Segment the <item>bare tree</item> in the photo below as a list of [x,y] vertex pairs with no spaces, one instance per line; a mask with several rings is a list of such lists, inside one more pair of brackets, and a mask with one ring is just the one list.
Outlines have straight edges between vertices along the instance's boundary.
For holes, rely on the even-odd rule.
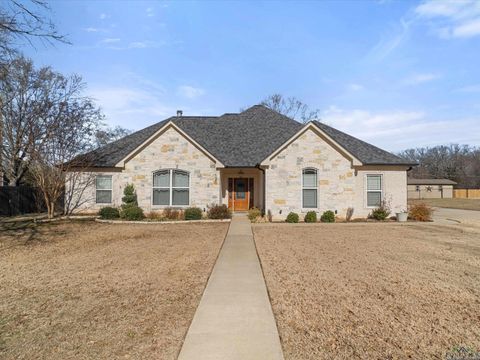
[[16,53],[19,46],[26,41],[33,47],[35,39],[51,44],[58,42],[69,43],[64,35],[59,34],[54,24],[48,16],[50,9],[46,1],[38,0],[23,1],[17,0],[2,0],[0,4],[0,59],[3,59]]
[[4,66],[5,71],[0,78],[0,90],[4,98],[4,103],[1,109],[3,120],[3,145],[1,151],[3,160],[2,165],[10,185],[14,186],[19,184],[26,172],[32,160],[32,154],[46,142],[50,140],[52,133],[58,126],[58,122],[71,111],[72,102],[77,108],[81,102],[83,107],[82,111],[99,112],[93,106],[91,101],[79,97],[84,86],[80,77],[76,75],[66,77],[47,67],[35,69],[31,60],[19,56]]
[[467,145],[449,144],[451,145],[443,145],[430,148],[425,148],[407,149],[399,154],[401,157],[418,162],[419,166],[412,169],[410,176],[418,178],[446,178],[456,181],[460,186],[469,188],[480,187],[480,149]]
[[49,113],[52,121],[48,123],[45,140],[39,146],[34,146],[31,158],[31,172],[36,184],[42,193],[47,207],[49,217],[54,216],[57,202],[65,188],[65,184],[69,184],[65,193],[66,212],[70,213],[79,203],[78,195],[91,185],[93,177],[78,174],[90,169],[91,162],[88,156],[77,156],[92,149],[94,142],[94,137],[103,116],[90,98],[82,96],[83,83],[80,77],[74,75],[66,80],[64,88],[58,89],[53,89],[50,94],[53,99],[57,98],[58,93],[63,94],[63,100]]
[[[5,73],[4,65],[7,61],[18,53],[18,48],[25,42],[34,47],[34,40],[38,40],[52,44],[56,42],[69,43],[65,36],[58,33],[57,29],[48,16],[50,11],[47,2],[40,0],[21,1],[19,0],[2,0],[0,3],[0,72]],[[3,176],[4,172],[2,166],[3,162],[1,149],[3,146],[3,123],[2,114],[0,114],[0,186],[3,186]],[[3,108],[5,100],[0,92],[0,108]]]
[[312,110],[309,107],[309,106],[298,99],[294,97],[289,97],[287,98],[280,94],[273,94],[264,99],[260,104],[267,107],[293,119],[301,122],[306,123],[313,120],[318,120],[320,111],[318,109]]
[[128,129],[124,128],[120,126],[116,126],[114,127],[103,127],[97,131],[95,135],[97,148],[103,146],[109,143],[120,139],[132,133],[132,131]]
[[[1,110],[4,118],[4,127],[3,165],[11,185],[17,185],[27,171],[35,184],[40,190],[47,206],[49,216],[53,216],[58,199],[62,196],[66,180],[73,176],[69,170],[89,167],[87,159],[83,158],[82,163],[70,161],[78,155],[92,149],[95,143],[95,135],[101,123],[102,115],[91,99],[82,95],[85,85],[79,75],[65,76],[48,67],[35,69],[31,61],[22,57],[9,62],[6,72],[0,80],[0,90],[4,95],[6,101]],[[85,181],[81,183],[75,182],[83,186]]]

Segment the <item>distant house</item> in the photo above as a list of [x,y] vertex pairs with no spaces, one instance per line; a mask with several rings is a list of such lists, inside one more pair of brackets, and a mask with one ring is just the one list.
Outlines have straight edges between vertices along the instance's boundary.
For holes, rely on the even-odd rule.
[[323,212],[330,209],[345,218],[348,208],[354,208],[354,217],[365,217],[385,199],[395,212],[407,208],[407,171],[415,164],[317,121],[301,124],[264,106],[256,105],[240,113],[229,113],[219,116],[184,116],[180,113],[85,155],[93,163],[89,171],[96,174],[96,184],[82,196],[90,196],[81,211],[95,211],[104,206],[120,206],[123,189],[129,182],[135,185],[139,205],[146,211],[156,211],[169,207],[182,208],[193,206],[205,209],[211,204],[224,204],[234,211],[244,211],[256,207],[272,214],[273,219],[284,219],[290,211],[304,214],[309,211]]
[[407,178],[408,190],[408,199],[417,199],[440,198],[453,198],[453,186],[458,183],[448,179],[421,179]]

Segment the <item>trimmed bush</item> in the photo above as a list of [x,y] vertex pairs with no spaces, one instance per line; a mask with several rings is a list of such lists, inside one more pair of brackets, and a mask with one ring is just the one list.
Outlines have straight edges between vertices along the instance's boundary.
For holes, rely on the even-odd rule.
[[383,221],[387,219],[391,213],[390,208],[386,202],[382,201],[380,206],[377,208],[373,209],[369,217],[376,220]]
[[433,212],[433,209],[424,203],[421,203],[410,206],[408,214],[408,217],[413,220],[418,221],[431,221],[431,217]]
[[212,205],[208,208],[207,215],[209,219],[230,219],[232,216],[230,209],[225,205]]
[[315,211],[308,211],[305,216],[304,218],[304,222],[309,223],[313,223],[317,222],[317,215]]
[[183,214],[181,210],[173,208],[164,208],[162,214],[165,219],[172,220],[178,220],[183,219]]
[[261,216],[261,212],[260,209],[254,207],[248,211],[248,215],[247,215],[250,221],[252,222],[256,221],[257,218]]
[[122,217],[126,220],[132,221],[136,221],[143,220],[145,217],[143,210],[139,207],[135,205],[128,205],[123,208],[122,213]]
[[294,212],[290,212],[287,216],[286,220],[284,220],[288,223],[298,223],[299,221],[299,216],[298,214]]
[[321,216],[320,221],[324,223],[331,223],[335,222],[335,215],[333,211],[329,210],[326,210]]
[[116,219],[120,218],[120,213],[118,209],[119,208],[111,207],[104,207],[100,209],[98,215],[99,215],[101,219]]
[[193,207],[185,209],[184,214],[185,221],[186,220],[201,220],[202,218],[202,213],[203,215],[202,209],[201,209],[197,207]]
[[136,206],[138,205],[136,192],[133,184],[127,184],[124,189],[123,194],[124,192],[124,196],[122,197],[122,201],[123,205],[121,206],[128,206],[132,205]]

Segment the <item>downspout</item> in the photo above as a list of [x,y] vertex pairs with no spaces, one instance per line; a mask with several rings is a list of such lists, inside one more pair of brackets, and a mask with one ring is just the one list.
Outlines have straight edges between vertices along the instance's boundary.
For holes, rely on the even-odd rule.
[[266,212],[266,173],[264,168],[263,170],[260,166],[260,164],[257,164],[256,166],[263,174],[263,204],[262,215],[265,216]]

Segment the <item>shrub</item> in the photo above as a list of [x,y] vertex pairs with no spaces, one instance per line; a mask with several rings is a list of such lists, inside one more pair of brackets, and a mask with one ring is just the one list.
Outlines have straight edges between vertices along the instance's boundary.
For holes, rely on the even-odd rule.
[[124,195],[122,198],[122,203],[123,203],[122,207],[133,205],[136,206],[138,205],[136,191],[135,193],[134,185],[132,184],[127,184],[124,189]]
[[261,216],[261,212],[260,209],[254,207],[248,211],[248,215],[247,215],[250,221],[253,222],[257,220],[257,218]]
[[202,219],[202,215],[203,213],[202,209],[201,209],[197,207],[193,207],[185,209],[184,214],[185,221],[186,220],[198,220]]
[[137,221],[142,220],[146,217],[145,216],[142,209],[138,206],[134,205],[128,205],[123,208],[122,213],[122,217],[127,220],[132,221]]
[[335,222],[335,215],[333,211],[329,210],[326,210],[321,216],[320,221],[326,223],[331,223]]
[[157,211],[152,211],[148,213],[147,212],[146,216],[149,220],[160,221],[164,220],[164,218],[163,214]]
[[286,221],[288,223],[298,223],[299,221],[299,216],[298,214],[294,212],[290,212],[287,216]]
[[120,213],[118,209],[119,208],[111,207],[104,207],[100,209],[98,215],[99,215],[101,219],[116,219],[120,218]]
[[183,214],[181,210],[176,209],[172,208],[164,208],[162,213],[164,218],[170,220],[179,220],[183,218]]
[[379,207],[373,209],[369,217],[374,219],[376,220],[383,221],[387,219],[391,213],[390,208],[386,202],[382,201]]
[[232,216],[230,209],[225,205],[210,205],[208,209],[207,215],[209,219],[230,219]]
[[433,209],[424,203],[421,203],[410,206],[409,210],[408,217],[416,221],[431,221],[431,217],[433,212]]
[[308,211],[305,216],[304,218],[304,222],[309,223],[313,223],[317,222],[317,215],[315,211]]

